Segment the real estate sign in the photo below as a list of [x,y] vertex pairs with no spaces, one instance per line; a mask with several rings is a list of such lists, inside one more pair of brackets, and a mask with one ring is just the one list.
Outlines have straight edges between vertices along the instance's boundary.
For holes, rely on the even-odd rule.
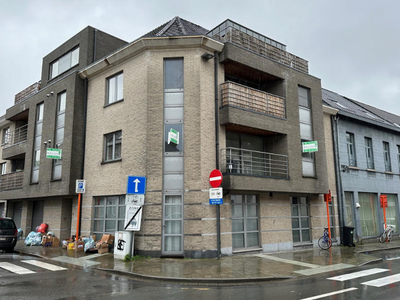
[[179,143],[179,132],[176,130],[172,128],[171,128],[169,132],[168,133],[168,144],[170,144],[170,142],[174,143],[178,145]]
[[302,145],[302,152],[314,152],[318,151],[318,145],[317,141],[312,141],[308,142],[303,142]]
[[46,154],[46,158],[55,159],[61,159],[62,157],[62,149],[51,148],[47,148]]

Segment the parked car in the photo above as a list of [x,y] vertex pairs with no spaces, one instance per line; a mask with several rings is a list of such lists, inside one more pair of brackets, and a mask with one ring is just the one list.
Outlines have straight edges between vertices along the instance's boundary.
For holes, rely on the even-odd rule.
[[16,244],[17,240],[18,231],[14,222],[13,219],[4,217],[6,218],[0,218],[0,250],[3,250],[8,253],[12,253]]

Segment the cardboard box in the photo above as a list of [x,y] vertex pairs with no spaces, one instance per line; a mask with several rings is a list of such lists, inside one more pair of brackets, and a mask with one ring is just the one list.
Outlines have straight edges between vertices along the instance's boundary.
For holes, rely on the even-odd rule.
[[100,241],[103,242],[107,243],[108,244],[113,245],[114,241],[114,236],[109,234],[103,234],[103,235]]
[[[63,241],[62,248],[67,249],[68,248],[68,244],[74,241],[70,238],[71,239],[67,239]],[[65,242],[67,243],[64,243]]]
[[74,242],[70,242],[69,244],[68,242],[67,249],[68,250],[74,250],[75,248],[75,243]]
[[70,250],[75,250],[75,247],[77,247],[77,251],[82,251],[83,253],[84,249],[84,243],[81,241],[77,241],[75,242],[69,243],[67,249]]
[[60,242],[58,238],[57,237],[47,236],[43,236],[42,243],[43,246],[46,247],[58,247],[60,246]]
[[109,251],[109,244],[105,242],[101,242],[101,241],[97,243],[96,246],[97,249],[99,254],[106,253],[110,252]]

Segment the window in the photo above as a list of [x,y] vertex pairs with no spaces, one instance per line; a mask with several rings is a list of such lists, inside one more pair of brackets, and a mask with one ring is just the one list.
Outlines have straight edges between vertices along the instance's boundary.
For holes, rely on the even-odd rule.
[[356,160],[355,145],[354,138],[354,134],[352,133],[346,132],[346,136],[347,150],[349,161],[349,166],[357,166]]
[[79,63],[79,47],[76,48],[70,51],[58,59],[50,65],[50,74],[49,78],[52,79],[68,70]]
[[41,151],[41,144],[42,128],[43,124],[44,104],[42,103],[37,105],[36,117],[35,132],[34,148],[33,155],[32,171],[31,178],[31,182],[33,183],[37,183],[39,178],[40,155]]
[[2,145],[5,146],[9,143],[10,137],[10,127],[6,127],[8,128],[3,129],[2,141]]
[[123,73],[119,73],[119,74],[113,76],[107,79],[107,95],[106,104],[110,104],[119,101],[123,100]]
[[121,196],[95,197],[94,212],[94,217],[93,230],[94,234],[100,235],[106,233],[115,234],[115,231],[120,231],[124,230],[125,214],[125,196],[121,195]]
[[361,229],[361,233],[362,237],[369,237],[376,236],[380,233],[382,226],[379,226],[378,222],[377,213],[377,195],[375,194],[363,193],[359,193],[358,195],[360,207],[359,210]]
[[397,155],[398,159],[398,163],[399,173],[400,171],[400,145],[397,145],[397,149],[398,151]]
[[[55,143],[55,147],[62,150],[62,146],[64,138],[65,115],[66,99],[66,92],[63,92],[58,95],[57,110],[56,122]],[[53,170],[52,179],[59,179],[61,178],[62,168],[62,159],[57,159],[53,160]]]
[[305,242],[310,242],[311,240],[310,230],[309,207],[308,199],[305,197],[292,197],[292,229],[293,241],[294,243]]
[[370,169],[374,169],[374,160],[373,156],[372,139],[367,137],[366,137],[364,138],[365,142],[365,150],[366,154],[367,168]]
[[[301,143],[313,140],[312,119],[311,110],[311,102],[310,89],[299,86],[298,88],[299,108],[300,129]],[[303,176],[312,177],[316,177],[315,170],[315,154],[310,152],[302,152],[302,164]]]
[[257,200],[255,195],[231,195],[232,208],[231,212],[232,222],[232,247],[237,249],[238,248],[260,247],[259,232],[259,209]]
[[0,172],[1,170],[1,175],[7,174],[6,173],[6,163],[1,163],[0,165],[1,167]]
[[385,166],[385,170],[386,172],[390,172],[392,171],[391,167],[390,154],[390,150],[389,143],[387,142],[383,142],[383,155]]
[[344,219],[345,225],[346,226],[354,227],[353,214],[354,216],[353,207],[353,193],[351,192],[345,192],[345,212],[344,210],[345,215]]
[[104,161],[110,161],[117,160],[121,159],[121,155],[122,137],[122,131],[119,131],[105,135],[105,144],[104,157]]
[[387,203],[388,207],[386,209],[386,220],[388,225],[390,225],[394,226],[394,232],[398,233],[399,231],[398,218],[398,204],[397,195],[387,195]]

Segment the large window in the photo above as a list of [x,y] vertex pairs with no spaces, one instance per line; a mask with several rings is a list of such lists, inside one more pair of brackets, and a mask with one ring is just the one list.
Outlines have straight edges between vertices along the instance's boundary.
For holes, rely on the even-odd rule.
[[0,165],[0,169],[1,175],[7,174],[6,173],[6,163],[1,163]]
[[352,133],[346,132],[346,136],[347,150],[349,162],[349,166],[357,166],[356,158],[355,147],[354,134]]
[[110,161],[117,160],[121,159],[122,138],[122,131],[119,131],[105,135],[104,160],[105,162]]
[[10,127],[6,127],[8,128],[3,129],[2,142],[2,146],[4,146],[8,145],[10,138]]
[[[55,148],[63,149],[62,148],[64,137],[65,116],[66,98],[66,92],[62,93],[58,95],[57,110],[56,123],[55,144]],[[62,168],[62,159],[57,159],[53,161],[53,173],[52,178],[55,179],[59,179],[61,178]]]
[[93,230],[94,234],[100,235],[106,233],[115,234],[115,231],[120,231],[124,230],[125,214],[125,196],[119,196],[95,197],[94,202],[94,207]]
[[258,205],[257,200],[255,195],[231,195],[232,207],[232,211],[231,215],[232,219],[232,247],[237,249],[238,248],[260,247],[259,232],[259,228]]
[[32,169],[31,180],[32,183],[37,183],[39,178],[40,155],[41,151],[41,144],[42,130],[43,124],[44,104],[42,103],[37,105],[36,115],[35,134],[34,146],[33,157]]
[[377,195],[375,194],[363,193],[359,193],[358,195],[360,207],[359,210],[361,229],[361,233],[362,237],[370,237],[378,235],[382,226],[379,226],[378,222],[377,207]]
[[52,79],[68,70],[79,63],[79,47],[76,48],[70,51],[58,59],[50,65],[50,74],[49,78]]
[[310,228],[309,207],[308,199],[305,197],[292,197],[292,227],[293,241],[294,243],[305,242],[311,242]]
[[397,195],[387,195],[387,203],[388,207],[386,209],[386,220],[388,225],[390,225],[394,226],[395,230],[393,230],[397,233],[399,232],[398,213],[398,204]]
[[351,192],[345,192],[345,207],[344,214],[345,212],[344,220],[345,226],[354,227],[354,220],[353,201],[354,203],[353,197],[353,193]]
[[392,170],[391,165],[390,154],[390,150],[389,143],[387,142],[383,142],[383,155],[385,167],[385,171],[387,172],[391,172]]
[[[299,111],[300,126],[300,130],[301,142],[313,141],[312,119],[311,108],[311,102],[310,89],[299,86],[298,89]],[[303,176],[312,177],[316,177],[315,170],[315,154],[311,152],[302,152],[302,164]]]
[[374,169],[374,161],[372,143],[372,139],[367,137],[364,138],[365,142],[365,150],[366,154],[367,168],[370,169]]
[[119,73],[119,74],[113,76],[109,78],[107,78],[107,95],[106,104],[110,104],[119,101],[123,100],[123,73]]

